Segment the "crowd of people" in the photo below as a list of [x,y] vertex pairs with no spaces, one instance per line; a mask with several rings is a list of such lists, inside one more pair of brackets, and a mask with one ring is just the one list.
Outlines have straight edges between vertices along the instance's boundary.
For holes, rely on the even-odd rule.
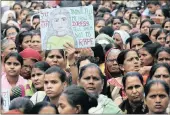
[[[170,113],[170,6],[169,0],[122,0],[67,0],[44,1],[2,1],[1,36],[1,89],[7,89],[10,93],[10,101],[9,110],[3,110],[4,99],[1,95],[1,112],[7,114],[83,114],[166,114]],[[39,10],[44,9],[66,7],[78,7],[92,5],[93,7],[94,19],[95,47],[85,48],[77,48],[71,43],[64,44],[64,49],[58,49],[42,51],[41,30]]]

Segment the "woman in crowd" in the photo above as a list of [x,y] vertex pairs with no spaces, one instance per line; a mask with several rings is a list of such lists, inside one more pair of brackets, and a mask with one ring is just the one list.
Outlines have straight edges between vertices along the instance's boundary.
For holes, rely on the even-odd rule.
[[159,63],[161,64],[154,64],[151,69],[149,74],[148,81],[153,80],[157,79],[155,80],[161,80],[165,81],[168,85],[169,87],[170,85],[170,66],[168,64],[164,63]]
[[127,99],[122,102],[119,107],[120,107],[122,111],[126,114],[144,114],[148,113],[148,109],[144,102],[144,97],[143,92],[144,94],[143,78],[142,75],[137,72],[129,72],[127,73],[126,73],[122,80],[123,85],[125,90],[126,96],[127,94]]
[[129,43],[130,41],[130,48],[133,49],[137,50],[141,49],[146,42],[150,41],[149,37],[145,34],[135,33],[137,34],[135,34],[131,37]]
[[11,52],[17,52],[15,42],[13,40],[4,38],[1,42],[1,65],[2,69],[1,67],[2,71],[3,74],[4,71],[4,60],[7,55]]
[[41,38],[40,31],[38,30],[34,30],[30,32],[32,33],[31,41],[31,48],[41,53]]
[[20,52],[25,49],[28,48],[32,47],[31,46],[31,42],[32,34],[28,31],[23,31],[19,33],[16,38],[15,43],[17,44],[17,48],[18,52]]
[[162,47],[158,49],[155,55],[157,62],[158,63],[166,63],[170,65],[170,48],[168,47]]
[[10,93],[11,99],[13,98],[20,97],[21,97],[25,96],[30,98],[32,95],[38,91],[44,91],[44,79],[45,71],[49,68],[50,68],[49,64],[45,62],[40,61],[36,63],[35,63],[33,67],[32,68],[31,76],[31,80],[29,80],[27,84],[23,85],[20,85],[15,87],[11,89],[11,95]]
[[30,114],[58,114],[58,111],[56,106],[55,105],[45,101],[41,102],[40,102],[34,105],[30,112]]
[[16,37],[19,31],[19,29],[17,27],[13,26],[8,26],[4,32],[4,37],[7,37],[5,38],[10,39],[14,41],[15,42]]
[[145,34],[149,36],[149,30],[151,25],[154,24],[154,23],[155,22],[150,19],[146,19],[142,21],[140,25],[140,33],[141,33]]
[[65,72],[59,67],[57,66],[54,66],[50,67],[50,68],[46,70],[44,77],[44,91],[46,92],[40,91],[36,92],[31,98],[30,100],[34,103],[34,105],[39,102],[46,101],[51,102],[49,103],[55,104],[58,108],[58,101],[59,97],[64,89],[67,85],[66,76]]
[[[74,85],[67,87],[63,92],[59,98],[58,104],[59,104],[58,108],[58,112],[61,114],[88,114],[88,110],[92,107],[93,107],[97,106],[97,99],[89,94],[84,90],[84,88]],[[87,101],[84,101],[85,100]]]
[[168,33],[169,32],[164,29],[161,29],[157,32],[156,37],[156,42],[160,43],[162,46],[165,46],[166,42],[166,36]]
[[167,18],[162,24],[162,28],[164,28],[166,30],[170,32],[170,18]]
[[170,90],[169,86],[163,81],[159,80],[152,80],[150,81],[146,84],[146,85],[144,89],[145,93],[145,100],[149,110],[148,114],[167,114],[166,109],[168,109],[168,106],[170,98],[170,93],[169,95]]
[[166,37],[166,42],[165,47],[169,47],[170,49],[170,33],[168,33]]
[[136,11],[132,11],[129,16],[129,20],[132,25],[132,27],[135,27],[138,19],[139,19],[141,15],[140,12]]
[[1,19],[1,22],[5,24],[6,22],[7,24],[7,21],[11,20],[16,19],[16,16],[14,11],[13,10],[9,10],[5,12],[4,13]]
[[1,82],[4,84],[0,87],[3,89],[9,89],[9,90],[13,87],[20,85],[25,85],[23,84],[27,83],[27,79],[26,81],[21,75],[20,77],[20,71],[23,64],[23,59],[18,53],[14,53],[12,52],[10,53],[5,57],[4,62],[4,67],[5,73],[2,77]]
[[96,18],[95,21],[95,32],[97,32],[99,34],[100,29],[103,27],[105,27],[105,20],[102,18]]
[[[112,99],[118,106],[121,102],[122,104],[122,99],[125,98],[125,94],[123,90],[124,89],[122,83],[122,74],[120,68],[119,70],[119,66],[117,62],[117,58],[119,54],[121,51],[118,49],[111,48],[106,54],[105,59],[105,74],[108,80],[109,85],[110,87],[110,91],[109,91],[111,94]],[[119,90],[121,91],[116,91]],[[120,96],[117,96],[118,95]]]
[[82,67],[81,66],[79,77],[78,84],[85,89],[86,92],[97,96],[98,103],[97,107],[93,107],[89,109],[89,114],[96,113],[100,114],[105,113],[111,113],[116,114],[121,113],[121,111],[115,103],[110,99],[108,97],[101,94],[99,93],[101,93],[103,89],[104,81],[103,77],[104,77],[99,67],[95,64],[91,63],[91,64],[86,65]]
[[155,19],[156,23],[161,24],[166,20],[164,19],[170,18],[169,9],[165,8],[159,8],[161,9],[157,9],[155,13],[155,18],[160,20],[157,22]]
[[152,24],[154,25],[151,25],[149,32],[149,37],[152,42],[156,42],[156,36],[157,32],[161,29],[161,25],[157,24]]

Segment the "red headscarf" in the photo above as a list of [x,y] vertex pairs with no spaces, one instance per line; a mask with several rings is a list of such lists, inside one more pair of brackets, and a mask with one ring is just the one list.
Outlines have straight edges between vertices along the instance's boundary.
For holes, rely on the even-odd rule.
[[20,52],[20,55],[25,59],[29,58],[34,59],[38,60],[36,61],[41,61],[42,58],[39,52],[31,48],[28,48],[24,49],[24,50]]

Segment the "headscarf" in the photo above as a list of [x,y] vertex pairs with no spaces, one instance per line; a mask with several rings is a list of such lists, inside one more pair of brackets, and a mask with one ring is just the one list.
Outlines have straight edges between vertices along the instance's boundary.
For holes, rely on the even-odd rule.
[[24,59],[31,58],[32,59],[36,59],[37,61],[41,61],[42,58],[39,52],[31,48],[27,48],[25,49],[19,53]]
[[13,10],[9,10],[5,12],[4,13],[1,20],[2,23],[6,23],[8,19],[8,15],[11,13],[16,20],[16,15],[14,11]]
[[123,42],[123,44],[126,44],[126,41],[130,36],[126,31],[122,30],[116,30],[115,29],[114,34],[118,33],[120,36]]

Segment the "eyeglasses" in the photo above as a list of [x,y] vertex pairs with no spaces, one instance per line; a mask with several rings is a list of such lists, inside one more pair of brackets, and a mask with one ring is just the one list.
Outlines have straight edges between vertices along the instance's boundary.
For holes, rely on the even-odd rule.
[[16,34],[18,33],[15,32],[7,34],[7,37],[14,36],[18,35]]

